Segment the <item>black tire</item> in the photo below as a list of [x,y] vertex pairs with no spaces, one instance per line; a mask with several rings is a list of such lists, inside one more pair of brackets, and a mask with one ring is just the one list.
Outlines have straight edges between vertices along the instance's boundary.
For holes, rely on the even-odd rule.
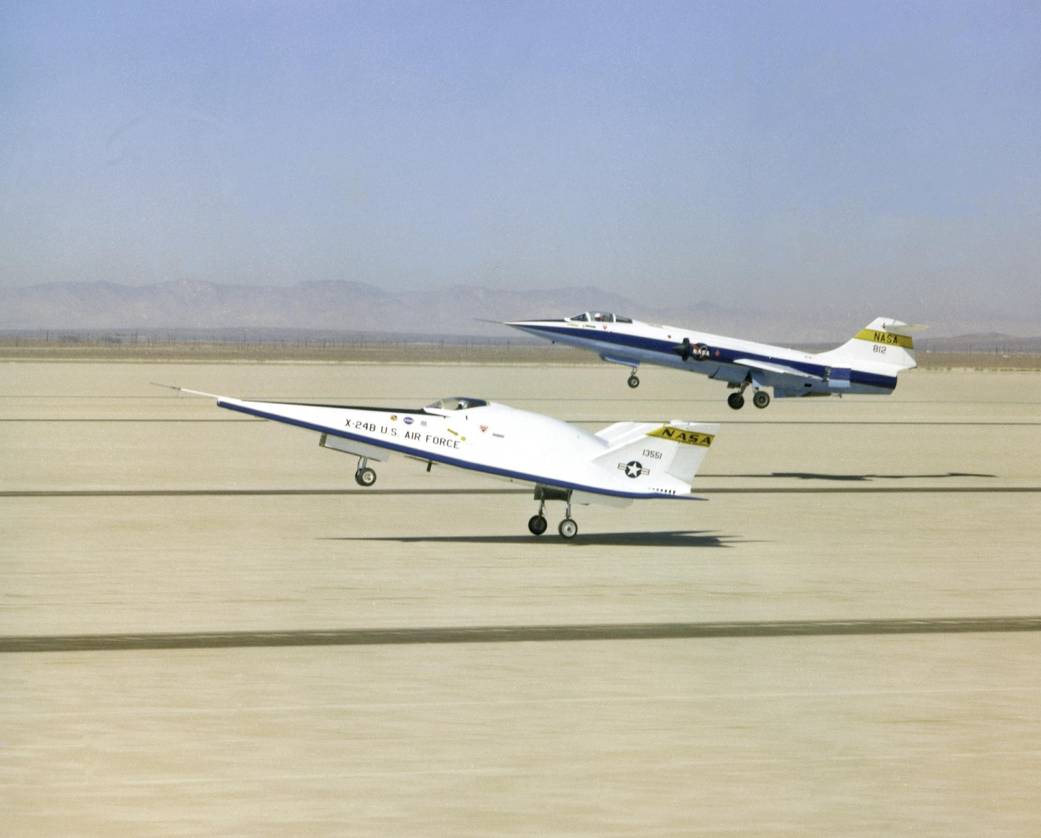
[[631,374],[627,381],[628,386],[633,389],[637,388],[640,384],[640,380],[637,375]]
[[363,487],[371,487],[376,481],[377,477],[376,473],[372,468],[366,467],[355,472],[355,479],[358,484]]
[[753,403],[756,408],[763,409],[767,407],[771,400],[770,395],[765,391],[761,390],[755,392],[753,396]]
[[578,529],[577,523],[573,520],[569,518],[566,518],[559,524],[558,531],[561,537],[567,540],[573,539],[577,535]]
[[529,531],[535,536],[539,536],[546,532],[548,525],[547,519],[544,516],[536,514],[529,519],[528,524]]
[[727,401],[728,404],[732,409],[737,410],[741,409],[744,405],[745,400],[741,393],[733,393],[728,396]]

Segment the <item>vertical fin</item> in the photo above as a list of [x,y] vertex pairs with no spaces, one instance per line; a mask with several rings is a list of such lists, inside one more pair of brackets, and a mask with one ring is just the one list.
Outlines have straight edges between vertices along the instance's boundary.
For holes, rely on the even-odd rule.
[[905,323],[891,318],[878,317],[858,332],[843,345],[819,356],[821,360],[837,366],[852,366],[862,364],[892,367],[899,371],[917,367],[911,333],[925,327]]
[[617,423],[597,434],[608,442],[609,448],[597,457],[597,461],[640,460],[647,463],[648,452],[655,452],[654,466],[689,486],[708,452],[720,425],[714,423],[697,423],[677,420],[666,423]]

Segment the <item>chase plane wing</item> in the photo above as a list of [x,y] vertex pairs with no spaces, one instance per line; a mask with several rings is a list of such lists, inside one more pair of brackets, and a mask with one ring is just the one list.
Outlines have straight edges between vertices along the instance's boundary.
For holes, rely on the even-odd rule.
[[796,376],[802,378],[812,378],[816,377],[807,373],[789,366],[768,362],[743,358],[738,358],[733,361],[734,364],[766,372]]

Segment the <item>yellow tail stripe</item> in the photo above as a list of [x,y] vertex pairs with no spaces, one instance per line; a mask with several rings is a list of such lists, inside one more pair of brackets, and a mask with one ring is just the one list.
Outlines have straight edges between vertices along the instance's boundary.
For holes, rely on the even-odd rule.
[[664,425],[647,433],[647,436],[656,437],[683,444],[707,447],[711,445],[715,435],[691,431],[669,425]]
[[857,339],[864,340],[870,342],[888,345],[893,345],[908,349],[913,349],[913,342],[912,337],[883,331],[871,329],[863,329],[854,336]]

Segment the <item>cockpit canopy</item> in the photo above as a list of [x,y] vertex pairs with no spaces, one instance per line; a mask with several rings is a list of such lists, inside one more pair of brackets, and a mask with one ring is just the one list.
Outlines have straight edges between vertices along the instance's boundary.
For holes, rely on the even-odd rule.
[[449,411],[469,409],[488,405],[486,401],[481,399],[469,397],[448,397],[437,400],[426,407],[433,409]]
[[568,320],[580,322],[619,323],[633,323],[632,319],[627,317],[621,316],[608,312],[586,312],[567,318]]

